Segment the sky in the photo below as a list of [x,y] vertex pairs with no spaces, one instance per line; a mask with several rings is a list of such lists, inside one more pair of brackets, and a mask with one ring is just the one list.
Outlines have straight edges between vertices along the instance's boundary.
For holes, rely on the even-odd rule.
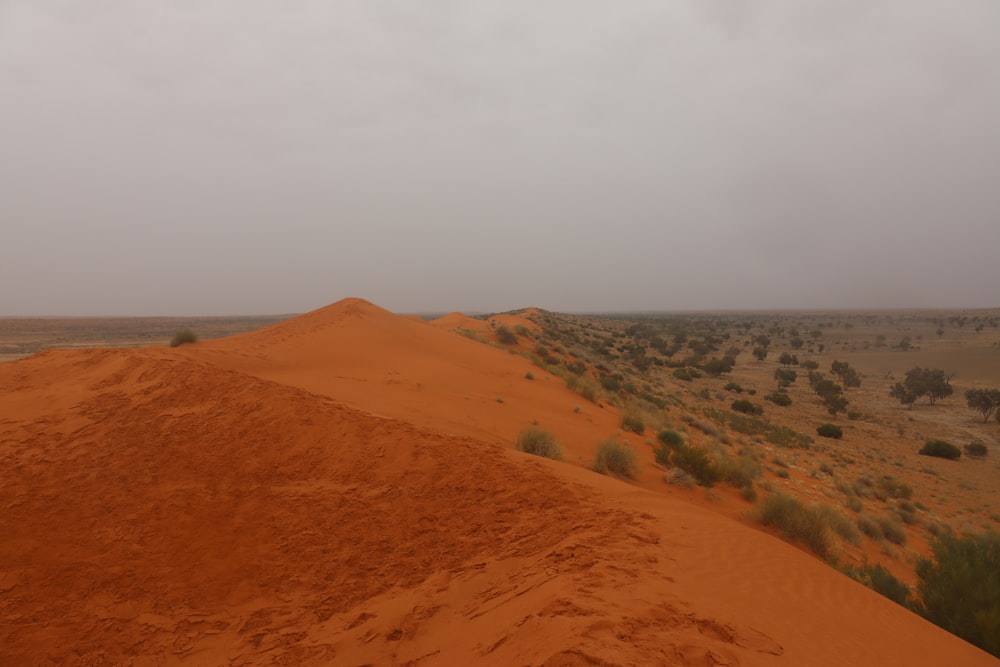
[[995,0],[489,0],[0,0],[0,315],[220,315],[306,312],[351,295],[397,312],[498,311],[531,306],[566,312],[658,310],[1000,307],[1000,3]]

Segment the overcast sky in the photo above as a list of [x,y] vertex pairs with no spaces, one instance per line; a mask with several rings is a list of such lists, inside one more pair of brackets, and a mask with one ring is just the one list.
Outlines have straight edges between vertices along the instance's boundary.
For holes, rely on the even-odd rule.
[[297,313],[356,295],[395,311],[497,311],[532,305],[555,310],[842,308],[1000,306],[1000,3],[996,0],[421,0],[0,0],[0,315]]

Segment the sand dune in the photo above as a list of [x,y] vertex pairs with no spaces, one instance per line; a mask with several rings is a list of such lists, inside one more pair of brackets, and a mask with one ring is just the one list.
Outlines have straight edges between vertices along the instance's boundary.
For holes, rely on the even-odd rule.
[[0,664],[48,664],[779,665],[994,665],[998,661],[864,588],[792,546],[703,509],[563,463],[529,457],[509,449],[513,434],[537,415],[581,452],[617,426],[610,408],[572,412],[575,396],[521,358],[353,299],[256,332],[189,348],[50,352],[0,366],[0,531]]

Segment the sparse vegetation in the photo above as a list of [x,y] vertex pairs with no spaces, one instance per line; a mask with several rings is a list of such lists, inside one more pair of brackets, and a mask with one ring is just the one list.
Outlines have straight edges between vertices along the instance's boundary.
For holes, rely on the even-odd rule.
[[516,442],[516,447],[519,451],[556,460],[562,460],[563,456],[562,449],[551,432],[546,430],[537,428],[528,428],[521,431]]
[[792,401],[788,394],[776,392],[765,396],[764,399],[781,407],[786,407],[791,405]]
[[980,413],[983,417],[984,424],[1000,407],[1000,390],[996,389],[971,389],[964,392],[968,407]]

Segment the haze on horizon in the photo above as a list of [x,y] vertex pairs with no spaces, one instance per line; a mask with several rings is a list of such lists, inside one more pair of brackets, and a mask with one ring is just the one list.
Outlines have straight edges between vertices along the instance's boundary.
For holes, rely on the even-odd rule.
[[93,0],[0,0],[0,222],[0,315],[115,315],[288,313],[305,311],[353,295],[398,312],[497,311],[532,305],[559,311],[973,307],[1000,307],[1000,4],[992,0],[704,0],[616,3],[558,0],[547,2],[322,2]]

